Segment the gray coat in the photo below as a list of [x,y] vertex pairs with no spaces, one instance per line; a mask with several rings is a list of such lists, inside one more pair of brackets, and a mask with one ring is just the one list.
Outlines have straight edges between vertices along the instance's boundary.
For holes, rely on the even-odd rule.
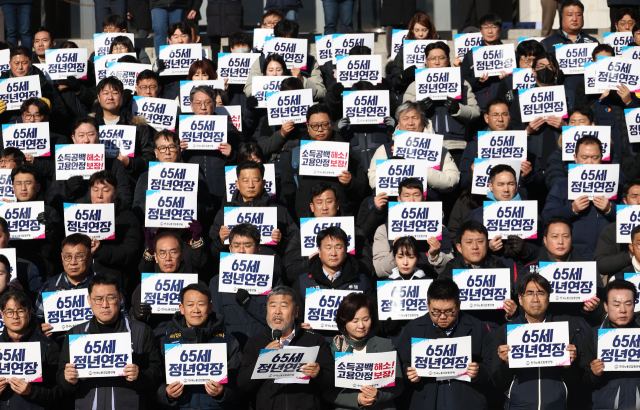
[[[398,360],[396,357],[396,373],[395,386],[378,389],[378,394],[376,402],[371,406],[366,408],[369,410],[396,410],[394,399],[402,393],[404,387],[403,382],[402,370]],[[352,389],[333,387],[324,391],[323,399],[333,404],[333,409],[337,410],[358,409],[363,408],[358,402],[359,389]],[[367,342],[366,349],[366,353],[374,353],[396,351],[391,340],[375,336]]]

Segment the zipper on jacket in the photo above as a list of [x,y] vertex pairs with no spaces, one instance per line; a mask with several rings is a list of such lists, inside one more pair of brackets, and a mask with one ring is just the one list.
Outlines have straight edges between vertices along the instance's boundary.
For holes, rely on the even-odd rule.
[[541,381],[540,366],[538,369],[538,410],[541,410]]

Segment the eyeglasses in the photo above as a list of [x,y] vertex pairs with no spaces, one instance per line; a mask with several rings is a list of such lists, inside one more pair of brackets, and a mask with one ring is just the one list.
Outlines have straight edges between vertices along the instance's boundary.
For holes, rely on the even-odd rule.
[[3,312],[3,315],[8,318],[13,318],[17,314],[18,317],[26,317],[28,311],[24,309],[20,309],[18,310],[8,310]]
[[[110,295],[106,297],[106,301],[107,301],[109,305],[114,304],[118,299],[118,297],[116,296]],[[98,305],[102,305],[104,302],[105,298],[101,297],[95,297],[97,298],[92,298],[93,302],[97,304]]]
[[82,262],[86,259],[86,255],[81,253],[79,254],[74,255],[70,254],[64,254],[62,257],[65,262],[71,262],[73,258],[76,262]]
[[540,70],[546,68],[554,69],[552,68],[554,67],[549,64],[539,64],[535,66],[535,70]]
[[331,128],[331,123],[329,122],[323,122],[325,123],[317,124],[309,124],[309,126],[313,131],[317,131],[321,128],[325,130]]
[[631,28],[637,23],[634,21],[626,21],[628,22],[621,21],[616,24],[620,27],[627,28],[627,27]]
[[167,150],[167,149],[171,152],[176,152],[178,148],[179,147],[175,144],[170,145],[164,146],[163,146],[155,148],[161,153],[165,153]]
[[527,298],[532,298],[535,296],[540,297],[538,298],[543,298],[547,296],[547,293],[543,291],[538,291],[536,292],[532,291],[528,291],[523,295]]
[[[12,158],[2,158],[4,159],[0,159],[0,165],[7,165],[16,161]],[[18,186],[20,186],[19,184]]]
[[431,57],[427,59],[428,61],[434,63],[432,62],[440,61],[444,61],[448,58],[445,56],[440,56],[436,57]]
[[213,101],[209,100],[208,101],[200,102],[193,102],[192,105],[196,107],[203,107],[207,108],[212,106],[213,105]]
[[127,47],[123,45],[113,46],[112,52],[124,53],[129,51]]
[[180,252],[176,249],[173,249],[168,252],[163,250],[158,251],[156,254],[160,259],[164,259],[170,254],[172,258],[177,258]]
[[481,26],[481,28],[482,31],[486,31],[499,30],[500,28],[500,27],[496,25],[485,25]]
[[138,86],[138,89],[144,92],[145,92],[148,90],[155,92],[158,88],[158,86],[157,85],[154,85],[150,86]]
[[34,119],[39,121],[40,120],[43,118],[43,115],[39,113],[36,114],[24,113],[23,112],[22,117],[23,119],[28,120]]
[[268,20],[264,22],[263,25],[268,28],[273,28],[276,24],[280,22],[280,20]]
[[430,312],[434,317],[440,317],[443,315],[446,317],[451,317],[455,316],[455,311],[452,309],[447,309],[443,311],[436,309],[435,309]]
[[502,118],[506,118],[510,117],[510,114],[506,112],[502,112],[504,113],[495,113],[488,115],[493,119]]

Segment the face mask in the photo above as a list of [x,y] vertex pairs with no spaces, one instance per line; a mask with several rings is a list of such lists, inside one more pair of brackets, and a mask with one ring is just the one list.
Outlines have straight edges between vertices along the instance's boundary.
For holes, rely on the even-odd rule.
[[250,49],[246,48],[237,48],[233,50],[232,49],[232,53],[250,53],[251,51]]
[[537,71],[536,72],[536,77],[538,81],[539,82],[543,84],[550,84],[554,83],[555,77],[555,72],[548,68],[544,68],[544,69]]

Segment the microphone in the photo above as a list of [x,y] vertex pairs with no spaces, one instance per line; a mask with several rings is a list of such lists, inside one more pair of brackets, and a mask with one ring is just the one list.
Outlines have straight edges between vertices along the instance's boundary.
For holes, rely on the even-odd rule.
[[276,340],[280,341],[280,339],[282,335],[282,330],[274,330],[272,331],[273,339]]

